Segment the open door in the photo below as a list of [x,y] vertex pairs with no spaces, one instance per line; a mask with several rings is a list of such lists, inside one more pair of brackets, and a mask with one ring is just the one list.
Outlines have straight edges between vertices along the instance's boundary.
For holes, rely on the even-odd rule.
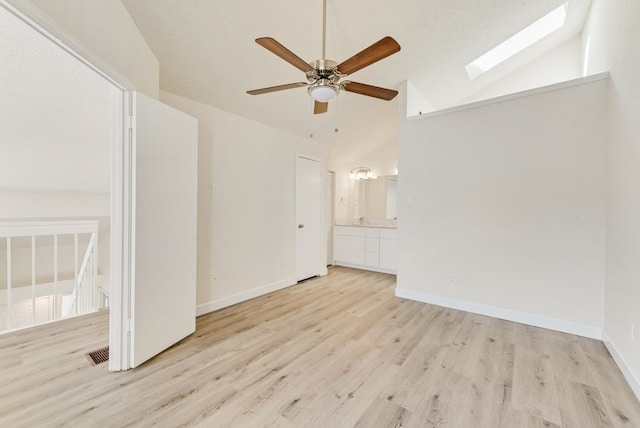
[[132,112],[130,134],[128,187],[130,194],[130,215],[129,240],[130,257],[128,296],[123,296],[122,315],[127,338],[123,335],[121,342],[126,360],[120,369],[136,367],[195,331],[197,167],[197,120],[156,100],[138,93],[130,93]]

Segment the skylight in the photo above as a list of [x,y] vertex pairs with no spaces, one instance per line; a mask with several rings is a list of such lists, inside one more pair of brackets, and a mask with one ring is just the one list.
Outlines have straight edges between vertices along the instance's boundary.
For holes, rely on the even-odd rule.
[[530,46],[562,27],[565,22],[568,2],[554,10],[543,17],[465,66],[468,75],[470,80],[474,79]]

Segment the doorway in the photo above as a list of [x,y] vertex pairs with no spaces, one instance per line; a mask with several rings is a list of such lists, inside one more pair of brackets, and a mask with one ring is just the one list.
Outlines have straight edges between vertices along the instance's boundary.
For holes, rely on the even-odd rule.
[[0,331],[24,328],[101,309],[109,301],[111,229],[111,169],[115,108],[119,100],[120,89],[65,50],[55,41],[29,23],[17,12],[0,3],[0,25],[3,42],[0,46],[0,172],[0,221],[5,226],[0,238]]
[[[196,217],[195,213],[197,122],[186,114],[130,91],[133,85],[110,75],[70,46],[81,46],[60,27],[40,15],[33,19],[4,0],[0,0],[0,10],[49,47],[47,52],[8,45],[20,55],[24,51],[40,60],[48,54],[61,56],[84,74],[85,80],[79,79],[77,73],[69,72],[56,75],[58,70],[48,61],[35,68],[32,76],[25,75],[24,70],[16,70],[12,61],[3,61],[0,66],[8,69],[7,73],[16,77],[16,86],[28,92],[40,78],[49,82],[41,91],[65,89],[53,97],[54,108],[41,102],[43,94],[37,93],[33,100],[17,110],[19,116],[8,121],[6,115],[0,115],[0,141],[13,141],[13,133],[20,137],[23,133],[3,130],[2,126],[9,122],[18,127],[39,129],[43,124],[62,128],[61,135],[47,133],[40,139],[46,143],[43,150],[31,150],[22,157],[25,163],[19,170],[1,169],[10,179],[30,179],[42,172],[33,159],[45,164],[56,158],[53,179],[42,183],[52,186],[55,192],[68,191],[67,186],[79,186],[78,201],[69,204],[69,197],[60,198],[60,206],[66,209],[78,209],[81,214],[71,211],[70,217],[94,215],[94,203],[106,216],[109,229],[102,236],[108,238],[109,248],[103,252],[110,265],[102,270],[109,276],[109,369],[113,371],[126,370],[140,363],[149,356],[156,343],[175,343],[180,333],[189,334],[195,326],[195,261]],[[158,284],[148,277],[168,278],[174,287],[170,292],[164,289],[165,300],[180,301],[180,314],[187,320],[149,333],[141,333],[135,328],[146,325],[157,326],[153,321],[159,315],[152,310],[157,300],[145,297],[143,288]],[[89,95],[78,98],[88,81],[101,85],[104,104]],[[184,216],[169,227],[164,224],[166,209],[170,204],[180,207]],[[87,148],[96,138],[96,121],[104,128],[103,154]],[[1,146],[0,160],[12,160],[23,145],[7,144]],[[155,244],[154,250],[173,263],[150,261],[145,250]],[[100,180],[92,179],[96,169],[92,162],[106,165]],[[72,145],[71,156],[58,156],[59,146]],[[88,150],[93,157],[86,162],[78,162],[78,154]],[[53,113],[73,113],[63,121],[52,119]],[[98,203],[91,193],[98,184],[103,196]],[[31,202],[50,207],[51,198],[42,201],[37,198]],[[150,180],[152,186],[160,182],[158,194],[148,191]],[[78,129],[86,129],[81,139],[73,138]],[[42,117],[34,118],[29,115],[37,111]],[[180,271],[179,280],[171,274]],[[152,266],[157,269],[146,276]],[[149,336],[155,337],[150,347]],[[21,40],[12,36],[8,41]],[[154,352],[163,351],[159,345]],[[7,204],[14,208],[23,205]],[[140,220],[136,213],[145,217]]]

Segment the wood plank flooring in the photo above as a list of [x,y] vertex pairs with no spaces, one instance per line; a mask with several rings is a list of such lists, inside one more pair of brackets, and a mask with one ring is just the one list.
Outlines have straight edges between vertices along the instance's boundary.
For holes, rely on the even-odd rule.
[[135,370],[108,374],[106,365],[90,366],[83,354],[108,344],[107,312],[0,336],[0,427],[136,427],[141,426],[276,427],[640,427],[640,405],[601,342],[394,297],[395,276],[335,267],[328,275],[198,318],[196,333]]

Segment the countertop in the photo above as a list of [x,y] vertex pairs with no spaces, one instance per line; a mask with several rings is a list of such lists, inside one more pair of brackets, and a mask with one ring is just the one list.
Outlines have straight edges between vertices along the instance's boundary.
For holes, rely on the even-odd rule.
[[377,228],[397,229],[397,225],[381,224],[371,224],[363,223],[365,224],[346,222],[337,222],[333,225],[338,226],[360,227]]

